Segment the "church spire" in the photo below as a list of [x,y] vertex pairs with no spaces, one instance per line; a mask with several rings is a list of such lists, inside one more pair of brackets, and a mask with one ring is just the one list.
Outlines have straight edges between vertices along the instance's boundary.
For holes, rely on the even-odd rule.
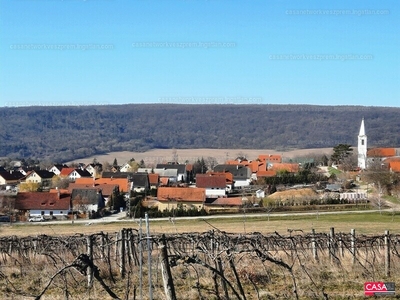
[[360,129],[358,137],[358,167],[362,170],[366,169],[367,165],[367,137],[365,133],[364,118],[362,118]]
[[362,118],[360,129],[359,134],[359,136],[365,136],[365,129],[364,122],[364,118]]

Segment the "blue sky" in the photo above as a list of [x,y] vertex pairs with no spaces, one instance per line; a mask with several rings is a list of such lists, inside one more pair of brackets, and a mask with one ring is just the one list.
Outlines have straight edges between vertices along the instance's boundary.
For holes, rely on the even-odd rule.
[[337,1],[260,0],[0,0],[0,106],[121,104],[128,103],[215,103],[291,104],[400,106],[400,21],[398,0],[388,1],[353,0]]

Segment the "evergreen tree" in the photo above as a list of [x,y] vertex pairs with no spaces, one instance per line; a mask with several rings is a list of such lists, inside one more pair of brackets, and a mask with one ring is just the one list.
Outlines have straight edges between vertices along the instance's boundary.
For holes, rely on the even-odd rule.
[[351,155],[353,150],[351,147],[351,145],[345,144],[339,144],[333,148],[333,153],[331,157],[332,161],[338,164],[339,164],[343,163],[345,159]]

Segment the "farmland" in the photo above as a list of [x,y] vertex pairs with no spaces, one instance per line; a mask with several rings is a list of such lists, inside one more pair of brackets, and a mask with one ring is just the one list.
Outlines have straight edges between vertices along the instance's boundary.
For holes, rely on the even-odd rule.
[[[149,292],[157,299],[331,299],[357,299],[363,297],[363,283],[367,281],[382,280],[398,283],[398,267],[399,215],[392,212],[360,212],[354,213],[297,215],[271,214],[269,220],[265,217],[239,216],[235,218],[207,218],[163,220],[150,220],[150,244],[141,238],[146,235],[145,224],[140,228],[137,220],[131,221],[120,220],[111,222],[63,224],[44,223],[21,225],[3,225],[1,229],[0,246],[3,259],[0,295],[5,299],[25,298],[48,299],[65,299],[65,294],[71,299],[149,299]],[[174,298],[171,289],[168,294],[164,288],[167,284],[173,286]],[[147,284],[151,277],[152,288]],[[169,275],[164,270],[169,269]]]

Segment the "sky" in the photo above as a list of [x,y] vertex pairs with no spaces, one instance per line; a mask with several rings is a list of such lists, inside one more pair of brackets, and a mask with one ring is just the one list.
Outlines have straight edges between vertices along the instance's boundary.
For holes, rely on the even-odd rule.
[[400,108],[400,2],[396,0],[339,0],[335,1],[305,0],[0,0],[0,106],[61,105],[99,105],[138,103],[219,104],[291,104],[387,106]]

